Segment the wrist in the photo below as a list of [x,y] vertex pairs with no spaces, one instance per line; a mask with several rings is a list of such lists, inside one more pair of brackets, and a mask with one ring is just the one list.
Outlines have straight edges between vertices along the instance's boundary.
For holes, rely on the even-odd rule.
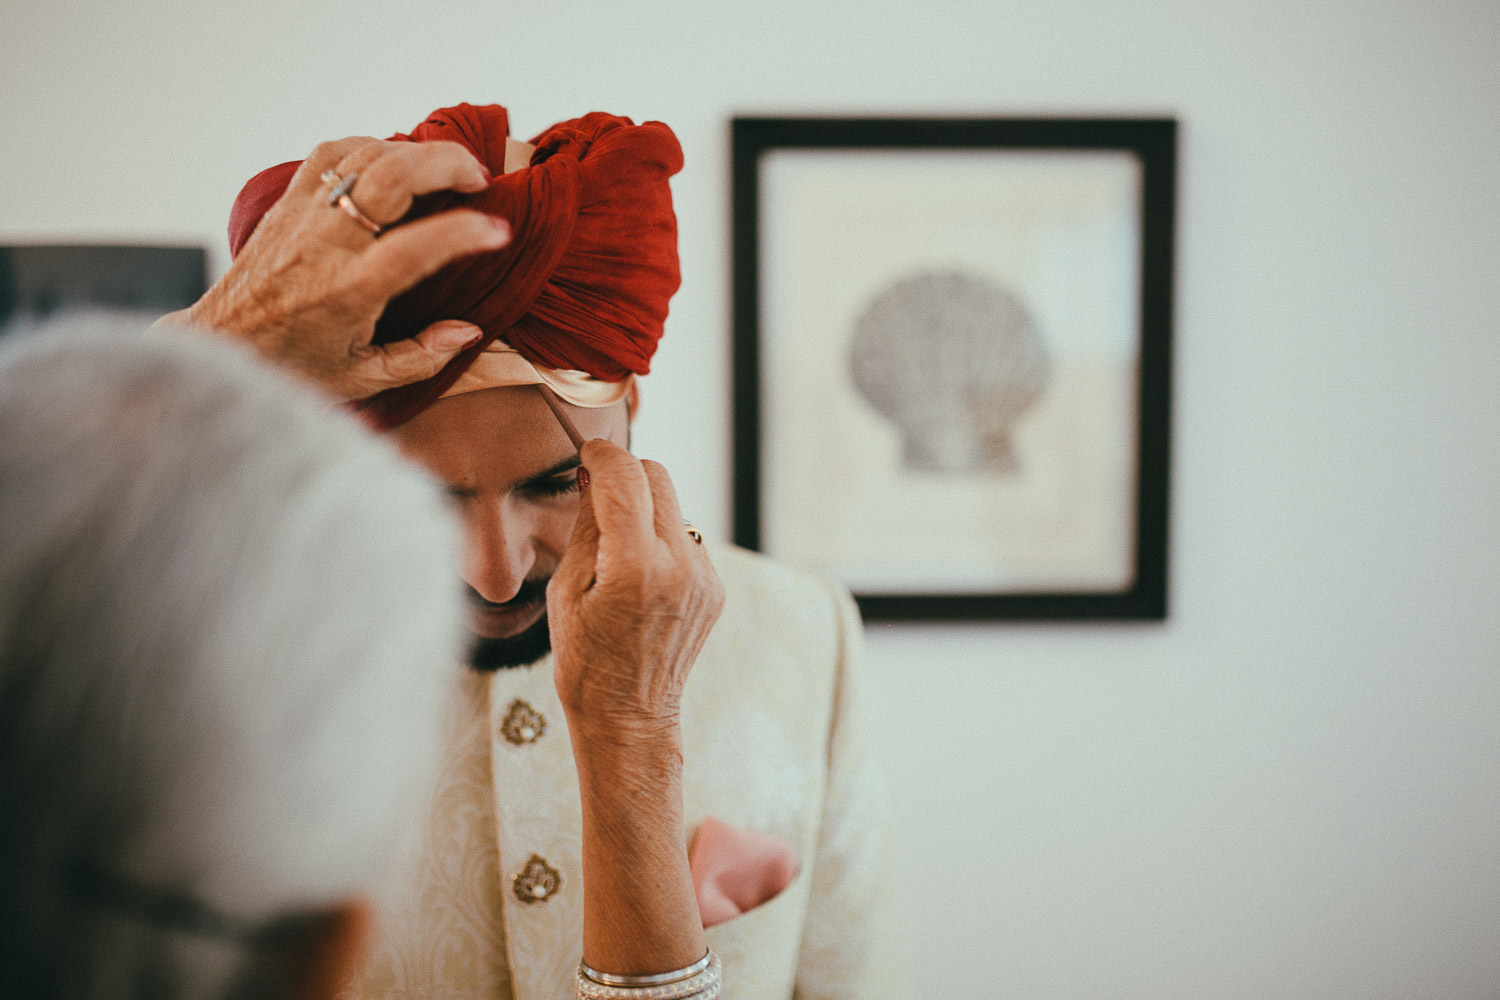
[[664,779],[680,776],[683,757],[681,730],[677,718],[669,719],[610,721],[604,723],[580,724],[570,717],[569,733],[581,781],[611,782],[627,777],[644,780],[654,776]]
[[591,711],[580,708],[571,708],[565,705],[564,709],[575,750],[583,749],[605,754],[651,755],[675,753],[680,756],[681,742],[680,716],[675,705],[649,712],[613,709],[606,712]]
[[198,329],[212,333],[233,335],[237,332],[227,328],[218,303],[219,293],[219,286],[215,285],[181,314],[187,323]]
[[603,720],[583,720],[568,714],[568,736],[573,744],[573,755],[592,765],[644,765],[648,763],[674,763],[682,765],[682,728],[676,716],[655,718],[607,718]]
[[204,331],[249,342],[264,353],[263,343],[270,336],[273,325],[254,300],[244,295],[235,295],[232,286],[236,278],[232,272],[214,285],[184,313],[188,322]]

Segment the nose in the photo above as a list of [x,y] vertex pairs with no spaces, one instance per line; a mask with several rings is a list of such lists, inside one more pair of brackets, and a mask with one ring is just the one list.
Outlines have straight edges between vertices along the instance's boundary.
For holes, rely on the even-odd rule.
[[466,583],[488,601],[502,603],[515,597],[537,560],[534,533],[523,509],[511,509],[503,500],[488,503],[470,502],[465,513],[465,556],[463,574]]

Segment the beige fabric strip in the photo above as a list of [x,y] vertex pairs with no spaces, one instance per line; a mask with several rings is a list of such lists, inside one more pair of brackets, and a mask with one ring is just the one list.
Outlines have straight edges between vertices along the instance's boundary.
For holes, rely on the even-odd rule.
[[604,381],[582,371],[554,369],[534,365],[504,341],[497,339],[490,344],[450,388],[444,393],[444,397],[491,388],[543,384],[549,386],[560,398],[574,405],[589,408],[597,408],[613,405],[628,394],[633,375],[619,382]]

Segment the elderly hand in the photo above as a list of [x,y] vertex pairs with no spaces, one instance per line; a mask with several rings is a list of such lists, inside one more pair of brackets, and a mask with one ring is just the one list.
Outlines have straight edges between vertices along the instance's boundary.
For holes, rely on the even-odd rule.
[[585,442],[581,453],[589,479],[571,541],[548,587],[548,606],[554,653],[555,682],[576,738],[616,745],[636,737],[667,733],[675,737],[681,693],[690,671],[724,604],[724,588],[703,549],[687,534],[670,478],[658,463],[639,460],[623,449],[602,439]]
[[330,167],[342,176],[359,173],[351,196],[365,216],[383,227],[405,216],[415,196],[446,189],[469,193],[484,189],[489,179],[485,169],[460,145],[448,142],[411,143],[351,138],[319,145],[297,171],[284,195],[269,211],[225,275],[190,310],[167,318],[247,340],[273,363],[308,378],[339,399],[356,399],[434,375],[455,355],[481,335],[477,327],[456,321],[438,322],[412,339],[380,346],[371,345],[376,321],[389,300],[458,257],[504,246],[511,236],[508,221],[476,211],[454,210],[417,220],[375,237],[341,209],[327,204],[328,187],[320,177]]
[[706,946],[686,849],[679,708],[684,683],[724,603],[724,588],[701,546],[687,535],[669,476],[659,464],[639,461],[613,443],[592,439],[581,448],[588,477],[572,539],[548,586],[548,609],[554,653],[554,677],[568,721],[578,776],[582,815],[583,958],[592,968],[619,974],[649,974],[684,968],[703,956]]

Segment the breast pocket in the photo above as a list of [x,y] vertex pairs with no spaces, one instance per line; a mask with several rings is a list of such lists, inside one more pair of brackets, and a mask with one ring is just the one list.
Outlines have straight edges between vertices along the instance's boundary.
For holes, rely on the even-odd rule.
[[723,964],[723,987],[721,996],[727,1000],[785,1000],[791,996],[807,907],[810,867],[806,864],[797,877],[777,896],[755,908],[706,930],[707,945],[720,956]]

